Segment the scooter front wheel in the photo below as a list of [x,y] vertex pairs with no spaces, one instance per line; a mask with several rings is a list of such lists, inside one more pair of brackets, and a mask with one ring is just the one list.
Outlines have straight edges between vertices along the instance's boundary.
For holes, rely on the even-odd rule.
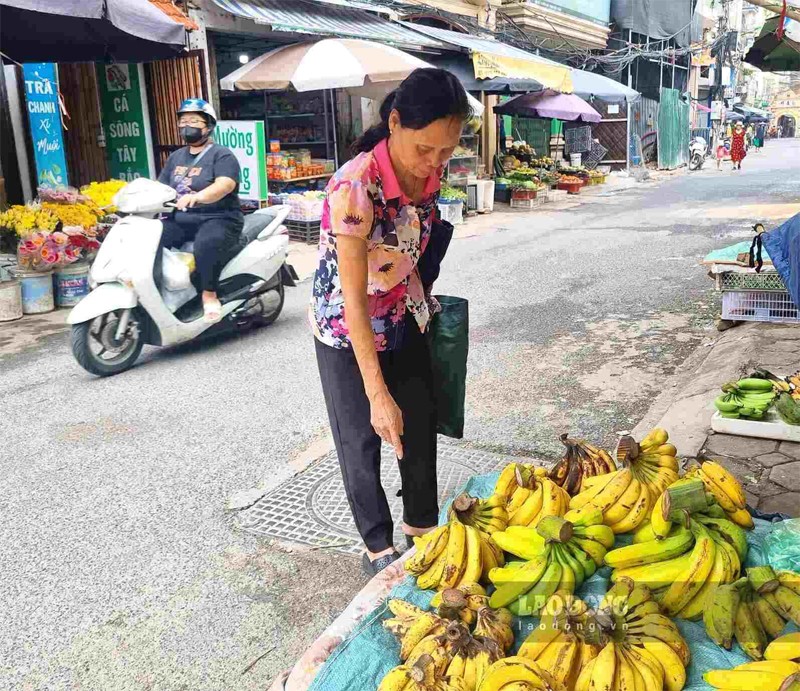
[[693,171],[699,170],[702,166],[704,161],[703,157],[699,154],[694,154],[690,161],[689,169]]
[[118,340],[117,332],[125,310],[116,310],[99,316],[87,322],[73,325],[71,336],[72,352],[79,364],[91,374],[104,377],[120,373],[128,369],[134,364],[142,350],[144,343],[138,310],[134,309],[130,312],[128,323]]

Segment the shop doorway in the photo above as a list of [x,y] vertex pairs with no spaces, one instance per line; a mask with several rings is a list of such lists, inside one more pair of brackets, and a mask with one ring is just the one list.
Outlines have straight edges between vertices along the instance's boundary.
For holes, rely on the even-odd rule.
[[101,135],[102,130],[97,83],[97,72],[95,63],[61,63],[58,67],[60,89],[69,118],[64,118],[65,129],[64,136],[69,182],[73,187],[80,187],[92,181],[102,181],[110,178],[105,147]]
[[781,128],[781,136],[784,138],[794,138],[796,135],[796,121],[793,115],[784,115],[779,118],[778,123],[779,128]]
[[153,143],[157,173],[161,170],[169,154],[183,146],[178,132],[176,113],[182,101],[189,98],[198,97],[208,100],[206,85],[203,75],[204,54],[202,50],[193,50],[184,55],[172,59],[156,61],[146,64],[145,69],[152,130]]

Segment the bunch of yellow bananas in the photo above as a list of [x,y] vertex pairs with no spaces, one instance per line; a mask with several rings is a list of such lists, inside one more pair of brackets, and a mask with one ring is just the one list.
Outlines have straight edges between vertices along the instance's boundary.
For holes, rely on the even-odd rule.
[[521,656],[514,656],[497,661],[488,669],[477,691],[531,691],[567,691],[566,687],[555,679],[552,674],[533,661]]
[[447,523],[422,536],[415,539],[416,552],[404,565],[408,572],[417,576],[417,585],[422,589],[439,589],[454,588],[463,584],[476,583],[492,569],[504,564],[504,557],[501,550],[491,541],[488,534],[458,520],[452,520]]
[[787,660],[769,660],[746,663],[732,669],[720,670],[710,670],[703,675],[708,684],[722,691],[800,691],[800,664]]
[[494,494],[486,499],[478,499],[465,493],[460,495],[452,502],[449,512],[449,518],[473,527],[485,533],[489,534],[499,531],[505,530],[508,524],[508,515],[506,509],[506,498],[500,494]]
[[622,469],[603,475],[585,478],[582,491],[571,499],[570,509],[580,508],[590,503],[603,510],[605,524],[610,526],[615,534],[627,533],[635,530],[647,519],[658,496],[668,487],[679,479],[679,466],[676,447],[668,443],[668,433],[662,429],[653,429],[639,444],[630,436],[621,438],[617,452],[618,462]]
[[550,670],[556,680],[573,690],[582,669],[597,656],[601,648],[599,642],[592,642],[586,638],[597,630],[592,613],[586,603],[569,593],[562,591],[557,593],[544,605],[539,624],[528,636],[520,648],[518,655],[536,662],[542,668]]
[[454,620],[459,619],[467,625],[473,625],[477,618],[477,613],[481,608],[489,605],[489,599],[485,589],[479,583],[465,583],[456,588],[437,592],[431,600],[430,605],[443,619]]
[[[475,691],[492,663],[502,658],[514,641],[511,613],[506,609],[493,610],[484,604],[478,607],[472,619],[475,625],[471,633],[463,618],[463,610],[469,606],[464,602],[458,603],[459,595],[466,601],[465,592],[480,598],[482,590],[479,586],[465,587],[461,590],[445,590],[438,602],[438,613],[428,612],[399,599],[389,600],[388,607],[394,616],[384,621],[384,627],[395,635],[400,643],[400,657],[406,668],[414,667],[421,660],[433,660],[435,674],[440,681],[446,677],[451,684],[453,679],[459,679],[465,691]],[[386,678],[400,680],[404,676],[393,669]]]
[[712,494],[716,500],[732,521],[749,530],[755,527],[752,518],[746,507],[746,499],[743,488],[737,479],[725,468],[719,463],[712,461],[705,461],[701,464],[690,468],[686,474],[685,478],[698,478],[702,480],[708,492]]
[[[707,600],[721,584],[731,583],[738,578],[743,558],[734,546],[726,540],[728,534],[712,529],[696,516],[689,520],[689,526],[676,526],[666,539],[635,541],[630,545],[618,548],[607,553],[605,558],[606,564],[614,569],[611,579],[615,581],[627,577],[651,588],[666,613],[677,618],[696,620],[702,616]],[[742,549],[746,555],[746,542]],[[728,528],[736,528],[731,523]]]
[[[767,654],[770,639],[779,639],[788,621],[800,626],[800,574],[789,571],[774,572],[768,565],[748,569],[747,576],[730,585],[719,586],[709,600],[703,617],[707,633],[714,642],[729,650],[735,638],[746,654],[755,660],[770,659]],[[784,648],[783,644],[778,644],[769,655],[777,654],[776,650]],[[800,657],[800,646],[798,646],[793,657]]]
[[563,488],[571,495],[577,494],[581,491],[584,478],[597,476],[616,471],[616,466],[610,455],[604,450],[594,446],[585,440],[581,439],[570,439],[566,433],[559,437],[566,448],[565,455],[553,468],[549,474],[550,479]]
[[383,679],[378,687],[378,691],[469,691],[464,680],[458,677],[445,677],[442,672],[438,669],[436,661],[429,655],[424,655],[412,664],[403,664],[392,669]]
[[535,526],[542,517],[552,515],[561,516],[568,510],[569,498],[568,493],[547,477],[547,471],[543,468],[527,464],[513,463],[505,467],[501,472],[495,487],[495,495],[506,499],[506,510],[509,526]]
[[526,615],[538,612],[556,591],[573,592],[603,564],[606,551],[614,542],[613,532],[602,524],[602,514],[598,509],[568,512],[565,517],[549,516],[542,519],[536,528],[512,527],[492,535],[492,541],[505,551],[524,560],[510,563],[504,567],[492,569],[489,573],[489,579],[496,587],[490,598],[491,607],[508,607],[516,614]]
[[677,627],[661,610],[648,587],[622,577],[608,590],[595,615],[598,623],[606,630],[609,640],[594,659],[589,661],[582,670],[573,691],[586,691],[597,689],[641,689],[649,691],[680,691],[686,683],[686,667],[689,662],[689,648]]

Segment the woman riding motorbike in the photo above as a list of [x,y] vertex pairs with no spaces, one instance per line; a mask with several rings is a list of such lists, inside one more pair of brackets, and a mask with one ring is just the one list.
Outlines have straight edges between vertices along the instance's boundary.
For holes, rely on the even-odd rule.
[[183,102],[177,112],[179,129],[182,139],[187,145],[171,154],[159,176],[159,181],[172,187],[178,194],[175,215],[163,221],[162,247],[178,247],[192,240],[206,321],[219,321],[221,314],[221,306],[217,294],[218,281],[227,249],[238,244],[244,221],[238,198],[240,166],[232,151],[225,147],[214,143],[211,138],[217,119],[213,107],[203,99],[188,99]]

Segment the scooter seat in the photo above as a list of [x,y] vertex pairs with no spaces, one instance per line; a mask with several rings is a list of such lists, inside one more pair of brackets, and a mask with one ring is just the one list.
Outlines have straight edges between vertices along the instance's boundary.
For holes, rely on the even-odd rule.
[[252,214],[245,216],[244,225],[242,235],[246,244],[255,241],[261,232],[266,228],[277,218],[279,211],[273,211],[268,208]]

